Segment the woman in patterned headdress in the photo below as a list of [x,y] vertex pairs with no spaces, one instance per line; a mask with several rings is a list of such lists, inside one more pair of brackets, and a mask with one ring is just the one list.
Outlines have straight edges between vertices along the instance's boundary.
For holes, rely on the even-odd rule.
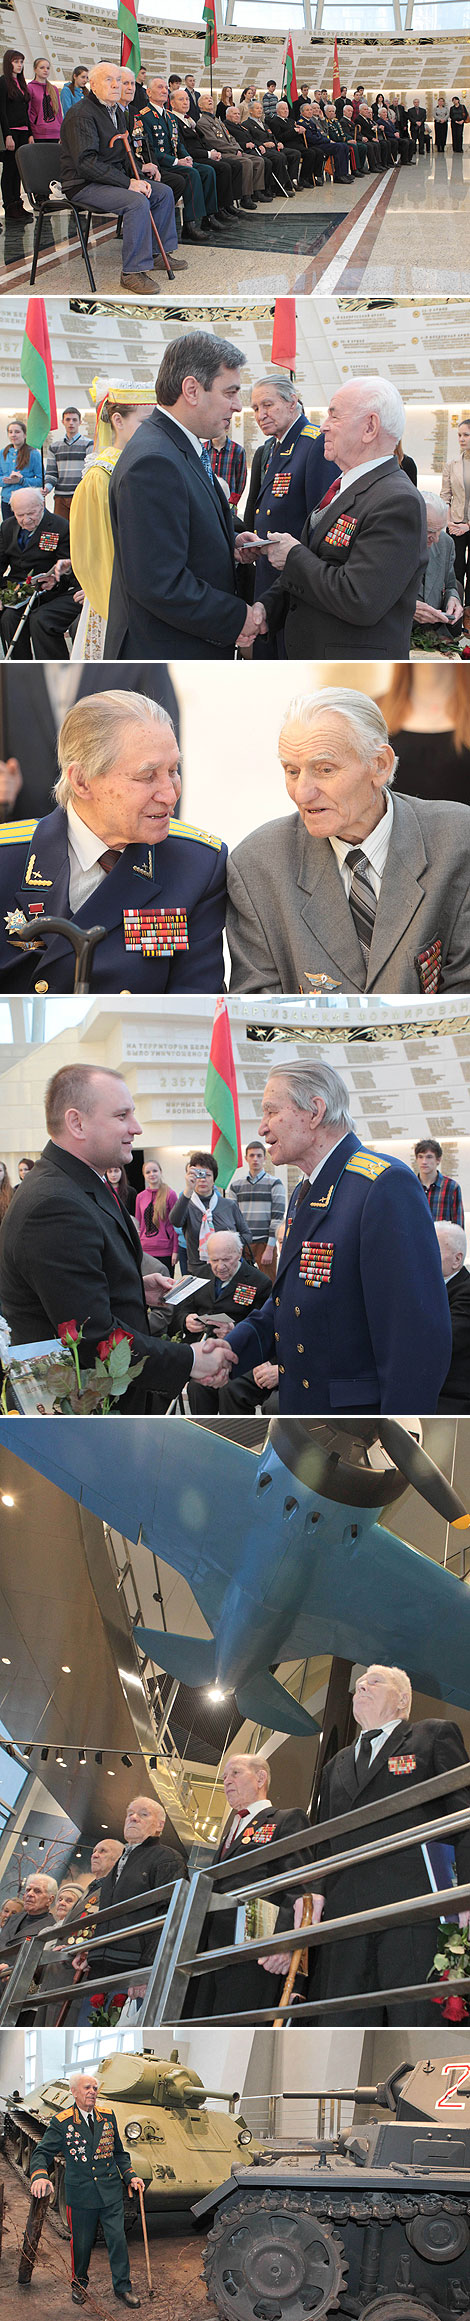
[[93,450],[71,502],[70,515],[70,539],[73,570],[86,595],[72,653],[73,660],[99,660],[103,658],[114,550],[109,510],[109,482],[120,454],[138,426],[154,408],[154,397],[148,387],[102,381],[97,378],[92,383],[91,396],[96,405],[96,423]]

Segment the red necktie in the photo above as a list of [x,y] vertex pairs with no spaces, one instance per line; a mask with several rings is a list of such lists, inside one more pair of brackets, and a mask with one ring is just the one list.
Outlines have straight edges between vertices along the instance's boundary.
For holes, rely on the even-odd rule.
[[327,506],[336,495],[342,487],[342,476],[333,482],[318,505],[318,510],[322,509]]

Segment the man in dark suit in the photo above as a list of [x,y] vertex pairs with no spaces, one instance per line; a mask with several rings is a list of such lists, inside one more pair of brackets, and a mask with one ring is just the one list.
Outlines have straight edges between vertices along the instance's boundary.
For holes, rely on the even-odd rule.
[[[5,821],[45,816],[53,807],[53,786],[57,776],[57,735],[67,710],[89,695],[109,691],[110,675],[103,663],[69,663],[68,673],[34,663],[28,672],[27,685],[22,671],[12,663],[0,668],[0,812]],[[127,667],[117,664],[112,673],[112,689],[149,695],[166,710],[179,738],[179,707],[173,684],[164,664],[150,664],[146,662]]]
[[[262,1876],[262,1857],[258,1850],[280,1838],[290,1838],[309,1827],[308,1817],[301,1809],[277,1810],[269,1799],[270,1766],[265,1758],[235,1754],[229,1758],[224,1768],[223,1783],[231,1813],[214,1860],[227,1862],[227,1886],[232,1888],[235,1874],[244,1886]],[[252,1957],[194,1979],[191,1997],[194,2015],[244,2012],[250,2009],[274,2006],[278,2003],[291,1960],[291,1953],[282,1951],[282,1933],[293,1928],[294,1892],[278,1890],[275,1898],[278,1914],[275,1931],[281,1936],[280,1949],[258,1962],[255,1943]],[[229,1909],[211,1917],[203,1933],[201,1948],[218,1949],[234,1943],[237,1911],[233,1906]],[[282,1865],[285,1869],[300,1868],[299,1885],[303,1884],[303,1867],[310,1857],[296,1851],[294,1842]],[[224,1894],[225,1882],[217,1883],[217,1895]],[[257,1859],[248,1859],[257,1849]],[[268,1859],[267,1876],[271,1867]]]
[[[254,414],[265,441],[254,453],[242,531],[237,540],[237,555],[244,564],[250,561],[250,533],[265,541],[273,528],[293,534],[300,540],[307,517],[339,474],[337,467],[325,459],[323,437],[318,427],[309,423],[294,386],[288,376],[274,373],[256,381],[252,387],[251,401]],[[261,598],[272,585],[268,556],[257,551],[254,572],[254,600]]]
[[468,1412],[470,1408],[470,1270],[465,1263],[467,1240],[463,1226],[446,1221],[434,1224],[439,1245],[443,1275],[448,1295],[452,1332],[452,1353],[450,1366],[439,1396],[438,1410],[447,1413]]
[[[141,1996],[146,1986],[138,1985],[138,1969],[153,1961],[159,1940],[159,1930],[151,1929],[146,1933],[131,1935],[116,1948],[106,1944],[106,1933],[119,1930],[134,1919],[143,1918],[138,1899],[154,1887],[171,1886],[186,1873],[185,1856],[168,1841],[162,1842],[166,1816],[164,1808],[155,1797],[137,1795],[127,1807],[123,1830],[124,1845],[117,1860],[99,1883],[99,1913],[119,1904],[120,1916],[101,1920],[99,1927],[100,1947],[89,1955],[89,1977],[119,1973],[136,1975],[129,1995]],[[158,1906],[156,1902],[147,1915],[157,1915]],[[168,1908],[169,1896],[163,1907]]]
[[408,658],[420,570],[428,552],[425,503],[400,467],[394,451],[406,425],[403,404],[397,391],[387,380],[365,378],[347,382],[333,394],[324,431],[325,456],[341,469],[341,483],[309,517],[300,544],[288,535],[274,535],[268,550],[270,564],[282,577],[264,602],[270,634],[282,627],[287,658]]
[[[210,1234],[205,1247],[210,1273],[184,1306],[188,1335],[193,1343],[209,1327],[215,1330],[219,1316],[229,1317],[234,1324],[245,1315],[262,1307],[270,1293],[270,1282],[266,1275],[243,1255],[243,1243],[239,1232],[230,1230]],[[194,1412],[228,1412],[253,1411],[259,1406],[260,1392],[250,1375],[237,1380],[235,1376],[233,1387],[223,1390],[222,1399],[210,1389],[195,1385],[189,1388],[190,1409]]]
[[157,1393],[162,1408],[181,1390],[191,1373],[212,1384],[225,1383],[224,1347],[192,1350],[150,1335],[147,1308],[164,1305],[169,1276],[147,1273],[143,1283],[141,1244],[133,1220],[105,1179],[106,1168],[124,1166],[131,1160],[134,1137],[141,1133],[129,1092],[119,1073],[88,1065],[72,1065],[56,1072],[46,1092],[46,1120],[50,1138],[43,1154],[18,1189],[5,1216],[0,1237],[0,1306],[10,1325],[13,1344],[37,1342],[57,1336],[61,1325],[70,1320],[83,1329],[83,1355],[93,1362],[98,1348],[117,1328],[131,1336],[133,1360],[145,1366],[115,1408],[145,1413]]
[[[185,152],[199,172],[206,195],[206,211],[210,228],[222,231],[222,225],[228,216],[235,220],[238,215],[232,196],[232,174],[231,163],[213,146],[210,159],[207,143],[200,131],[198,112],[191,109],[189,91],[179,83],[171,89],[171,104],[170,119],[175,118],[182,136]],[[210,198],[210,179],[215,182],[215,201]]]
[[34,989],[37,993],[73,989],[73,950],[67,933],[42,932],[42,922],[52,918],[72,922],[85,932],[100,923],[107,931],[96,949],[93,970],[94,988],[118,991],[223,988],[222,934],[225,903],[225,845],[172,818],[180,794],[179,751],[172,723],[160,705],[124,691],[115,704],[114,693],[80,701],[66,716],[58,740],[60,776],[56,786],[57,809],[38,823],[8,824],[0,833],[0,901],[4,906],[0,948],[0,980],[6,989]]
[[111,481],[110,509],[115,551],[104,659],[165,658],[177,655],[185,659],[232,658],[237,645],[250,645],[265,619],[260,607],[247,608],[237,595],[233,521],[226,497],[213,474],[206,442],[229,425],[234,409],[239,408],[240,370],[245,358],[231,342],[194,330],[167,346],[156,382],[157,409],[124,450]]
[[243,1374],[265,1360],[279,1362],[279,1410],[295,1413],[435,1410],[450,1356],[451,1334],[448,1307],[432,1223],[411,1170],[393,1158],[363,1148],[354,1134],[345,1082],[326,1063],[297,1067],[287,1065],[272,1068],[265,1090],[260,1128],[276,1167],[294,1162],[303,1175],[291,1198],[278,1270],[271,1296],[256,1317],[240,1322],[228,1335]]
[[14,590],[14,601],[4,602],[0,618],[0,632],[5,652],[12,643],[20,622],[23,608],[32,592],[29,588],[30,575],[41,585],[41,593],[13,650],[13,657],[23,661],[34,656],[39,660],[69,659],[65,638],[67,630],[73,633],[79,616],[77,601],[77,585],[71,570],[68,520],[45,510],[44,492],[37,486],[20,489],[12,493],[9,512],[0,526],[0,597],[4,597],[6,584],[10,595]]
[[[321,1784],[318,1819],[321,1824],[377,1802],[377,1820],[367,1826],[363,1842],[373,1843],[415,1823],[435,1820],[470,1807],[470,1792],[461,1789],[424,1807],[413,1808],[413,1789],[423,1782],[466,1763],[467,1752],[459,1725],[432,1717],[415,1724],[410,1720],[412,1694],[409,1678],[401,1669],[376,1665],[367,1668],[356,1684],[353,1706],[359,1733],[356,1743],[340,1751],[325,1767]],[[325,1999],[426,1983],[438,1944],[438,1916],[413,1924],[396,1923],[382,1933],[362,1933],[321,1948],[319,1965],[312,1970],[311,1995]],[[317,1877],[314,1899],[314,1920],[321,1923],[419,1896],[451,1881],[445,1866],[434,1860],[431,1840],[345,1868],[325,1878],[325,1894]],[[436,2024],[436,2009],[430,1993],[429,2000],[394,2002],[367,2014],[367,2023]],[[454,1834],[457,1882],[464,1885],[470,1878],[470,1826]],[[392,1822],[381,1820],[380,1802],[399,1793],[403,1800],[403,1816]],[[319,1828],[318,1849],[319,1857],[348,1851],[348,1836],[342,1827],[341,1836],[323,1845]],[[352,1850],[362,1843],[357,1828],[349,1838]],[[348,2014],[348,2021],[365,2020],[360,2008]],[[469,1911],[466,1907],[461,1920],[468,1923]]]

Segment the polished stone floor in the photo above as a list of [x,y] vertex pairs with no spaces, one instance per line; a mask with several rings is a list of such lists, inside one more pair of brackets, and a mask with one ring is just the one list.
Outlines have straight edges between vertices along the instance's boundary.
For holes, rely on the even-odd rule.
[[[176,277],[171,297],[258,297],[295,290],[301,292],[411,294],[470,294],[470,146],[462,156],[448,153],[419,158],[413,166],[343,184],[304,190],[294,206],[278,199],[254,218],[242,217],[240,232],[202,247],[183,246],[186,271]],[[37,291],[82,295],[88,287],[84,264],[68,222],[61,218],[46,223],[36,282]],[[29,287],[32,221],[20,227],[8,221],[0,240],[0,292]],[[117,294],[120,282],[122,247],[113,230],[96,221],[91,257],[98,297]],[[160,271],[149,277],[149,298],[160,297],[166,288]]]

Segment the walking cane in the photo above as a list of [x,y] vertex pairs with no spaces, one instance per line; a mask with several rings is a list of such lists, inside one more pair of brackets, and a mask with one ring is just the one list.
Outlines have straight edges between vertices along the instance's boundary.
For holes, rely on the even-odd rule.
[[41,915],[26,924],[25,929],[21,931],[21,946],[27,947],[29,943],[37,945],[38,934],[62,936],[70,942],[75,954],[74,991],[81,994],[88,992],[90,987],[89,975],[92,964],[94,951],[98,942],[105,937],[107,930],[103,925],[97,925],[89,929],[85,929],[60,917],[45,917]]
[[154,2294],[153,2287],[150,2263],[147,2231],[144,2206],[144,2196],[142,2191],[139,2187],[139,2199],[146,2266],[148,2293],[150,2299],[152,2299]]
[[4,665],[9,661],[12,656],[14,648],[19,639],[27,621],[39,598],[41,591],[38,585],[32,592],[25,605],[18,625],[7,651],[4,656]]
[[[110,150],[118,140],[124,143],[134,177],[140,185],[140,176],[132,150],[130,139],[127,131],[122,131],[112,137],[110,141]],[[160,237],[152,212],[150,212],[151,225],[163,260],[165,269],[169,279],[174,281],[174,274],[171,264]]]
[[[288,2004],[291,1997],[297,1972],[301,1969],[306,1974],[308,1970],[308,1949],[300,1947],[292,1952],[290,1965],[282,1991],[280,2004],[284,2007]],[[307,1926],[312,1923],[313,1915],[313,1903],[312,1894],[303,1896],[303,1904],[301,1926]],[[283,2019],[278,2017],[273,2024],[273,2028],[285,2027]]]

